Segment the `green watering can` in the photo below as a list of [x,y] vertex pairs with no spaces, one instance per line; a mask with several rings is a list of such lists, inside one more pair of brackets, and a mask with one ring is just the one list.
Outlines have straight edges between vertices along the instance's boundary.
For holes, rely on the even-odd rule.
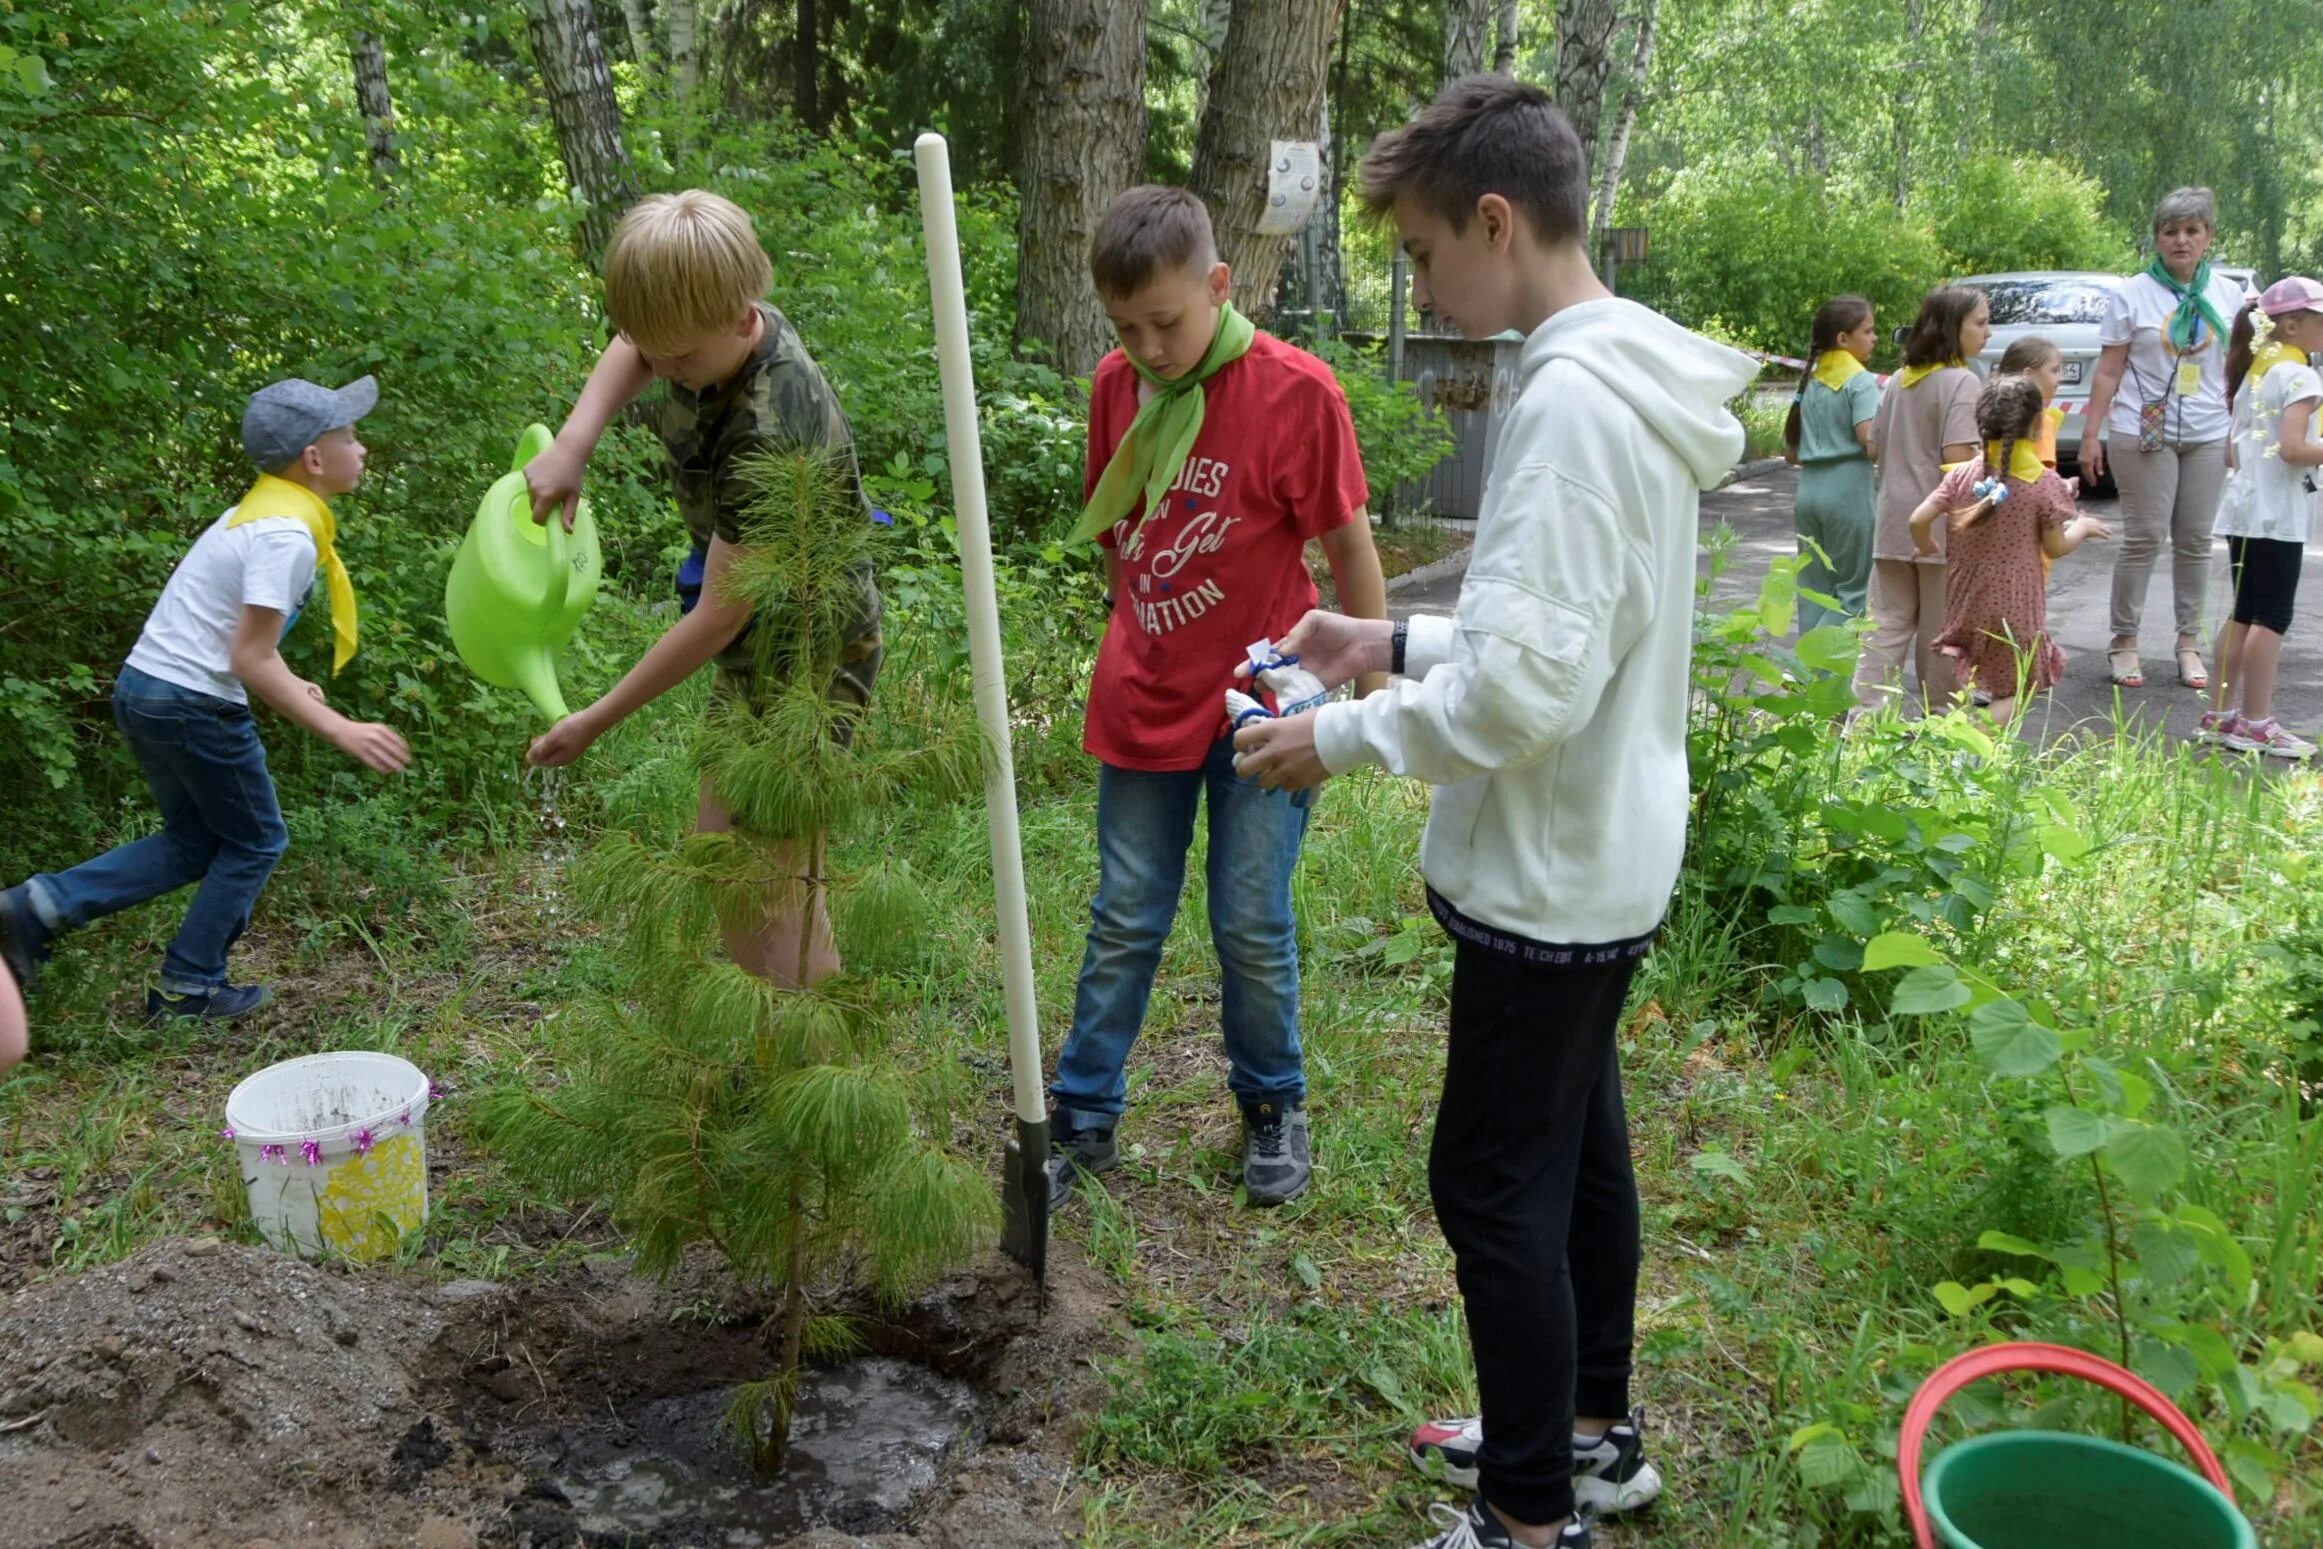
[[543,714],[556,721],[569,714],[557,680],[556,660],[595,598],[601,575],[601,558],[593,515],[586,499],[579,502],[572,533],[566,534],[559,516],[535,523],[523,470],[554,439],[545,425],[533,424],[519,436],[510,472],[500,477],[485,494],[447,580],[444,606],[453,641],[461,659],[482,682],[522,691]]

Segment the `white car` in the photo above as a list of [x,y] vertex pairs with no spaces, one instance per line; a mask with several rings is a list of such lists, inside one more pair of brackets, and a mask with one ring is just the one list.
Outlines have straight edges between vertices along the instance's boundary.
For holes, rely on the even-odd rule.
[[[2077,473],[2084,414],[2100,351],[2098,336],[2107,297],[2123,276],[2095,271],[2027,271],[1970,276],[1955,283],[1984,292],[1989,298],[1993,331],[1986,348],[1973,364],[1981,376],[1995,368],[2012,341],[2035,334],[2056,345],[2063,357],[2063,378],[2056,404],[2068,410],[2056,440],[2061,472]],[[2217,272],[2236,281],[2246,292],[2254,289],[2255,275],[2250,269],[2220,265]]]

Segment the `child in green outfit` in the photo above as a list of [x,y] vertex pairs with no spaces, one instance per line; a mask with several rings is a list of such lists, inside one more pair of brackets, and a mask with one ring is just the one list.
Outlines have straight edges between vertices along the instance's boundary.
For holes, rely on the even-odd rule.
[[[1845,294],[1823,303],[1813,318],[1808,366],[1785,422],[1785,458],[1800,468],[1795,513],[1800,552],[1808,560],[1799,573],[1798,632],[1862,615],[1871,567],[1876,508],[1874,467],[1879,453],[1871,429],[1881,400],[1876,379],[1866,367],[1877,339],[1873,307],[1863,297]],[[1813,591],[1836,599],[1837,613],[1804,593]]]

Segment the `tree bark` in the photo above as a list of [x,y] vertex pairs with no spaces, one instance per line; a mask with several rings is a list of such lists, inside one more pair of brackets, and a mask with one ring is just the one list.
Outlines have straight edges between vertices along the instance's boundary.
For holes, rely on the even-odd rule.
[[1211,80],[1225,46],[1231,16],[1232,0],[1199,0],[1198,33],[1193,59],[1196,91],[1195,116],[1198,125],[1207,108]]
[[589,0],[529,0],[529,25],[537,67],[547,98],[569,184],[586,204],[581,233],[583,251],[592,261],[600,254],[615,224],[638,195],[622,136],[619,111]]
[[1621,179],[1634,129],[1648,85],[1656,37],[1659,0],[1639,0],[1637,31],[1618,113],[1604,153],[1593,218],[1593,240],[1589,251],[1593,256],[1602,251],[1606,232],[1611,225]]
[[1266,209],[1272,140],[1316,141],[1321,132],[1332,43],[1346,0],[1234,0],[1227,41],[1200,126],[1189,186],[1209,207],[1224,259],[1235,269],[1237,297],[1255,321],[1263,322],[1271,309],[1290,236],[1259,234],[1257,227]]
[[660,0],[660,8],[667,14],[669,55],[681,100],[690,100],[698,81],[700,61],[699,12],[698,0]]
[[391,182],[399,170],[399,158],[394,141],[394,115],[381,39],[369,31],[358,31],[355,36],[351,57],[358,107],[366,123],[370,166],[374,179],[383,184]]
[[816,0],[796,0],[796,24],[794,38],[794,111],[801,125],[811,133],[820,135],[825,127],[819,108],[818,83],[820,64],[820,41]]
[[627,51],[632,62],[642,67],[650,67],[654,51],[651,28],[649,0],[621,0],[621,11],[627,34]]
[[1498,74],[1513,74],[1520,40],[1519,0],[1500,0],[1496,25],[1492,69]]
[[1557,13],[1558,44],[1554,96],[1558,106],[1567,114],[1580,141],[1583,165],[1594,169],[1603,113],[1604,94],[1611,67],[1611,42],[1618,18],[1615,0],[1562,0]]
[[1446,83],[1483,70],[1494,7],[1493,0],[1444,0],[1444,42],[1442,80]]
[[1020,222],[1016,339],[1020,347],[1032,346],[1066,375],[1087,375],[1112,343],[1111,331],[1090,286],[1088,244],[1111,201],[1140,177],[1145,159],[1145,0],[1030,0],[1023,56]]

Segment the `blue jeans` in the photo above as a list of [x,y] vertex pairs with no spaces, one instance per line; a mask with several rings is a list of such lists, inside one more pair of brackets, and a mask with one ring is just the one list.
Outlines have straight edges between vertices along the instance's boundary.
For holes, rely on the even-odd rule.
[[1066,1123],[1083,1128],[1113,1128],[1126,1105],[1125,1063],[1143,1021],[1157,967],[1177,911],[1198,802],[1207,790],[1209,834],[1207,887],[1212,936],[1221,966],[1223,1031],[1233,1094],[1245,1106],[1269,1100],[1285,1106],[1303,1103],[1305,1090],[1299,1033],[1299,965],[1290,889],[1311,807],[1312,793],[1268,792],[1233,773],[1231,739],[1216,742],[1201,769],[1148,773],[1101,764],[1097,819],[1100,877],[1070,1029],[1050,1092]]
[[211,992],[225,984],[227,951],[248,926],[256,899],[288,845],[288,835],[249,708],[171,684],[124,666],[113,697],[115,719],[153,794],[164,828],[64,872],[34,876],[26,888],[36,918],[51,932],[67,931],[195,882],[200,885],[164,958],[160,987],[170,995]]

